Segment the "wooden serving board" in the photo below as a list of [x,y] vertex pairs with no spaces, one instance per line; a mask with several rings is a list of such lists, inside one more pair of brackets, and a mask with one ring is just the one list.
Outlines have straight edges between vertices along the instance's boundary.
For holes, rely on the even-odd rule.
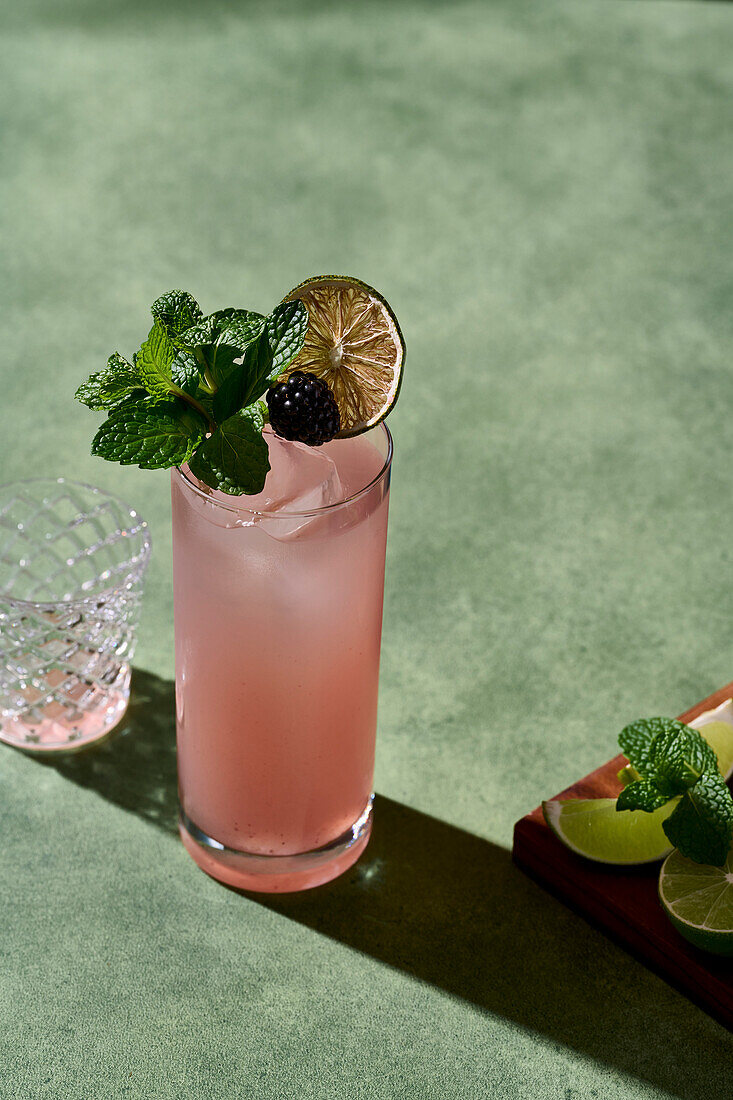
[[[701,952],[679,935],[666,917],[657,897],[658,865],[622,870],[590,862],[570,851],[556,837],[544,821],[542,810],[540,806],[514,825],[513,858],[517,865],[561,900],[624,946],[633,954],[692,999],[728,1028],[733,1029],[733,960]],[[621,754],[554,797],[558,799],[616,797],[622,788],[616,774],[627,760]],[[733,697],[732,682],[678,717],[682,721],[689,722]]]

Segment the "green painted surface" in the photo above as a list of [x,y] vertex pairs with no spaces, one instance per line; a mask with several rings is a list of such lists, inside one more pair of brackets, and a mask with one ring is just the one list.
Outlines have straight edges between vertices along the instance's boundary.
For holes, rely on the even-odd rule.
[[[137,698],[125,736],[87,756],[46,766],[9,750],[0,753],[0,1090],[1,1098],[510,1098],[723,1097],[730,1090],[731,1038],[708,1017],[516,872],[508,857],[513,820],[610,755],[619,727],[643,713],[676,713],[733,677],[731,237],[733,7],[723,3],[654,2],[522,3],[193,3],[34,0],[3,5],[2,62],[2,480],[49,472],[80,477],[122,493],[150,518],[155,544],[138,655]],[[411,350],[400,404],[390,421],[396,439],[382,674],[376,838],[361,865],[336,885],[271,906],[230,893],[197,871],[173,833],[172,630],[167,477],[95,462],[87,451],[96,418],[70,400],[74,385],[110,353],[138,347],[150,300],[173,285],[191,289],[207,310],[231,303],[266,310],[303,276],[329,270],[352,272],[383,289],[398,313]]]

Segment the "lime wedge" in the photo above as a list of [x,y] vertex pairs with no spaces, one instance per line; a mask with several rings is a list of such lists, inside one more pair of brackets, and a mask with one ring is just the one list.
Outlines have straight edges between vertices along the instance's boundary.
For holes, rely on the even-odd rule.
[[733,853],[729,855],[725,865],[718,867],[698,864],[688,859],[675,850],[665,861],[660,872],[659,895],[663,908],[680,934],[698,948],[720,955],[733,955]]
[[285,301],[300,299],[308,310],[309,324],[304,344],[300,352],[278,380],[283,382],[295,369],[314,373],[328,384],[338,405],[341,419],[340,437],[354,436],[366,431],[384,419],[396,402],[400,386],[405,355],[405,344],[395,316],[388,303],[376,290],[356,278],[345,276],[318,276],[307,280],[289,293]]
[[726,721],[714,720],[698,727],[695,723],[690,723],[694,728],[698,728],[701,735],[715,751],[718,761],[718,766],[721,773],[726,780],[730,779],[733,772],[733,725]]
[[593,799],[589,800],[556,800],[543,802],[542,807],[546,822],[564,844],[578,854],[594,861],[617,866],[642,864],[659,861],[672,850],[662,827],[663,823],[675,807],[677,799],[650,814],[640,811],[616,811],[616,799]]

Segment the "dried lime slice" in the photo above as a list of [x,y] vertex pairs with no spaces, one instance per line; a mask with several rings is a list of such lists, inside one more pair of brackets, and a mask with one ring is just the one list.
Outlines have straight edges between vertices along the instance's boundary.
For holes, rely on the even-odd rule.
[[339,408],[341,419],[340,437],[354,436],[366,431],[384,419],[397,400],[405,357],[405,344],[395,316],[385,299],[373,288],[354,278],[346,276],[319,276],[308,279],[292,290],[284,300],[301,299],[309,312],[309,325],[304,344],[298,355],[278,380],[283,381],[295,370],[308,371],[323,379],[331,389]]

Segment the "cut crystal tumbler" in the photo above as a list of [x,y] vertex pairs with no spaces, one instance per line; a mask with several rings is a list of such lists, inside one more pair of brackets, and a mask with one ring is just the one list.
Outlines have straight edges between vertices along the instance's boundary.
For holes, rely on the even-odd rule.
[[24,750],[42,752],[77,749],[104,736],[120,721],[129,700],[130,662],[133,655],[143,578],[150,554],[149,529],[138,513],[116,498],[96,488],[61,478],[28,480],[0,487],[0,739]]

